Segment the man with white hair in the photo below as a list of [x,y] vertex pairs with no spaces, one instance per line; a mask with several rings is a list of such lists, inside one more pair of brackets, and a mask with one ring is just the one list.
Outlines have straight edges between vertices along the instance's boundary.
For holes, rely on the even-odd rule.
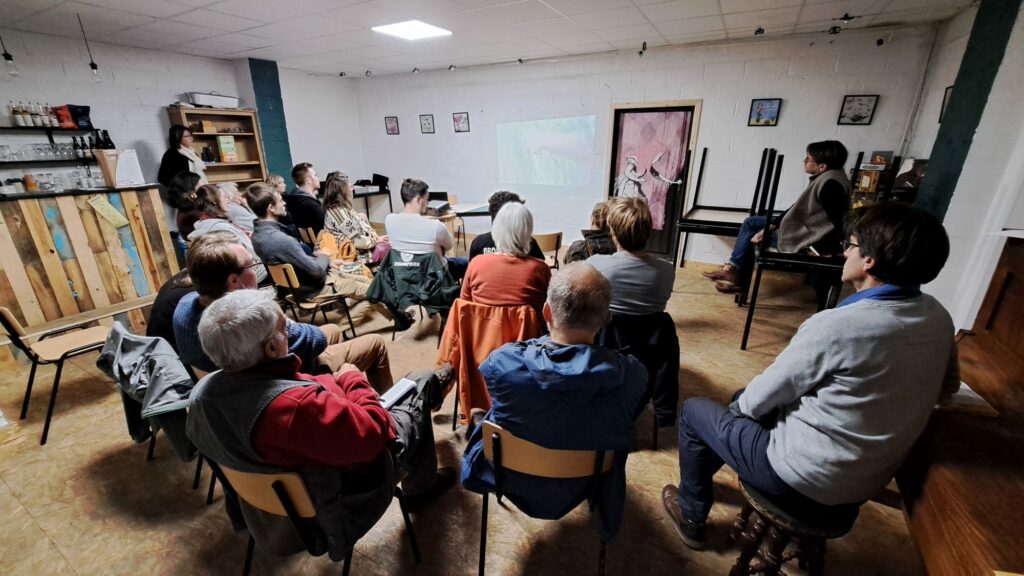
[[[570,264],[551,279],[543,312],[551,335],[523,342],[509,343],[491,353],[480,367],[493,403],[484,419],[498,424],[516,436],[551,449],[616,451],[616,465],[602,486],[602,528],[607,536],[615,533],[621,521],[624,500],[626,456],[634,441],[634,413],[647,383],[647,371],[635,358],[593,345],[596,333],[610,320],[611,285],[596,269],[585,263]],[[589,478],[561,480],[539,478],[505,470],[503,478],[503,493],[528,515],[540,518],[560,518],[589,496],[592,486]],[[494,490],[494,470],[484,457],[482,431],[478,427],[471,436],[464,456],[462,480],[465,489],[482,493]]]
[[[416,386],[387,410],[363,373],[348,363],[335,373],[313,376],[301,373],[299,360],[289,352],[287,320],[277,304],[267,294],[247,288],[231,292],[207,306],[198,327],[202,348],[221,369],[200,380],[191,394],[187,433],[202,453],[220,465],[244,471],[296,470],[302,474],[322,516],[321,506],[339,506],[337,494],[322,493],[325,481],[340,473],[350,474],[371,466],[387,455],[404,473],[403,491],[412,498],[442,491],[455,482],[452,468],[437,469],[430,411],[441,406],[440,378],[429,370],[410,375]],[[389,490],[397,476],[385,465],[377,478],[363,478],[359,491],[367,492],[379,485]],[[345,487],[345,494],[352,494],[356,487],[351,483]],[[356,514],[367,504],[355,504]],[[372,509],[377,501],[367,498]]]

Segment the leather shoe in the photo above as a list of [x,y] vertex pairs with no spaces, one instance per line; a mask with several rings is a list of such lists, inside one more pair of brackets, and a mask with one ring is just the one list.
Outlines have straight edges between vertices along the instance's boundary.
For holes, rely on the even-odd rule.
[[735,294],[740,293],[743,291],[742,287],[737,284],[733,282],[719,281],[715,283],[715,289],[719,292],[725,294]]
[[684,518],[678,504],[678,488],[673,485],[665,485],[662,492],[662,499],[665,512],[672,526],[685,545],[694,550],[701,550],[705,548],[706,528],[704,523],[692,522]]
[[735,282],[737,274],[737,268],[729,263],[724,264],[717,270],[709,272],[702,272],[701,275],[705,278],[714,281],[720,281]]

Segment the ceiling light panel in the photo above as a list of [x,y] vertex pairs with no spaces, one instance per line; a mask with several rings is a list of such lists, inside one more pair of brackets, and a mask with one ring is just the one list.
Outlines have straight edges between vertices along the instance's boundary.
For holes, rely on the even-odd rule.
[[446,36],[450,36],[453,32],[416,20],[412,20],[393,24],[372,27],[371,29],[375,32],[386,34],[408,40],[417,40],[427,38]]

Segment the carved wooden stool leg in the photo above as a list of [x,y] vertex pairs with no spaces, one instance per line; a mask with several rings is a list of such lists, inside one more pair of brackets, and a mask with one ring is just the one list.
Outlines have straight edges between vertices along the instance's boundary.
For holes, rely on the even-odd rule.
[[824,571],[826,548],[826,543],[824,539],[819,537],[808,536],[800,539],[798,552],[800,559],[800,566],[807,569],[809,576],[822,576]]
[[747,527],[750,516],[754,509],[749,503],[744,503],[742,509],[736,518],[728,536],[728,544],[732,545],[737,542],[741,535]]
[[753,516],[753,522],[748,525],[747,529],[742,532],[739,537],[742,546],[740,554],[735,564],[730,571],[729,576],[747,576],[751,573],[750,568],[751,559],[755,556],[760,545],[766,528],[766,524],[763,518],[757,512],[752,512]]
[[763,551],[763,558],[765,563],[764,572],[767,576],[775,576],[779,574],[783,559],[783,554],[791,536],[790,532],[772,524],[768,531],[766,542]]

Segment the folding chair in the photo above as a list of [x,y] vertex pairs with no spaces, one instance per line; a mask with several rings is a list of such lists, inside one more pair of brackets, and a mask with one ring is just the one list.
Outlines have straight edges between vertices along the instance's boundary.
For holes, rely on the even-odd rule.
[[554,251],[553,262],[548,261],[549,266],[555,269],[559,269],[559,259],[558,254],[562,244],[562,231],[545,234],[534,234],[533,237],[541,251],[545,254],[545,259],[547,262],[547,253]]
[[[220,480],[225,490],[233,493],[252,507],[273,515],[289,517],[308,551],[313,553],[320,528],[318,524],[310,521],[316,519],[317,513],[311,497],[301,477],[295,473],[266,474],[243,472],[221,466],[207,458],[208,463]],[[420,564],[421,556],[401,488],[396,486],[394,494],[399,503],[409,540],[416,562]],[[250,572],[255,540],[250,533],[244,563],[243,576]],[[346,576],[350,573],[353,550],[349,549],[342,574]]]
[[338,294],[316,297],[310,300],[300,297],[298,293],[300,284],[293,266],[289,264],[273,264],[267,266],[275,285],[286,290],[288,294],[281,303],[287,310],[291,310],[294,320],[299,321],[300,315],[309,314],[312,321],[315,321],[316,314],[320,312],[325,323],[329,322],[326,313],[326,307],[336,304],[340,304],[350,325],[352,339],[357,335],[344,295]]
[[[455,231],[455,248],[457,249],[460,243],[460,238],[463,249],[468,250],[465,227],[465,220],[461,217],[457,215],[453,215],[451,223]],[[450,205],[458,204],[459,201],[457,195],[449,194],[448,199]]]
[[[490,421],[482,421],[485,459],[494,467],[495,493],[500,505],[503,494],[502,476],[505,469],[545,478],[568,479],[592,477],[591,508],[597,506],[600,481],[603,475],[611,470],[614,460],[614,452],[577,450],[561,450],[549,449],[519,438]],[[488,493],[483,493],[479,563],[479,576],[485,575],[486,546],[488,511]],[[599,574],[603,575],[605,570],[606,543],[602,537],[599,552]]]
[[[12,344],[25,353],[32,362],[30,374],[26,387],[20,417],[23,421],[26,418],[37,365],[57,364],[44,426],[39,445],[46,444],[55,405],[64,362],[69,359],[102,348],[109,330],[105,325],[88,328],[78,325],[58,329],[42,334],[35,343],[28,344],[22,339],[27,335],[20,323],[6,307],[0,307],[0,321]],[[75,329],[81,331],[72,333]]]
[[314,231],[313,227],[306,227],[304,228],[298,228],[299,237],[302,242],[307,244],[311,247],[315,249],[318,243],[318,235]]

